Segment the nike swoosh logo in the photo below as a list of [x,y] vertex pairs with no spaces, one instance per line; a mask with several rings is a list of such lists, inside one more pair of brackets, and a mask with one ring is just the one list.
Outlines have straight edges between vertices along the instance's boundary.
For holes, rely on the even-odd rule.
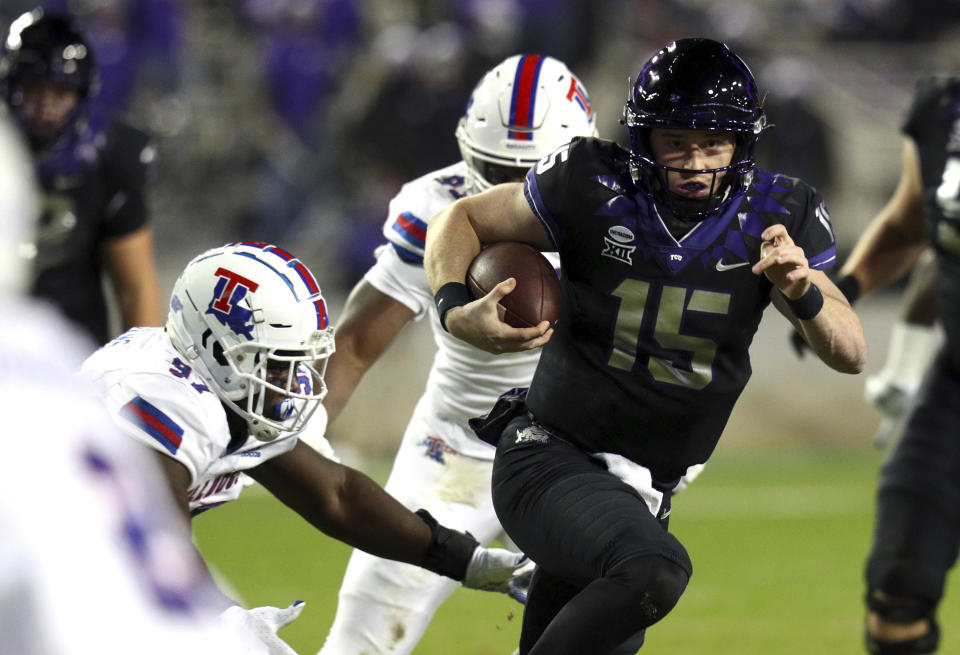
[[725,271],[748,265],[750,265],[749,261],[732,264],[725,264],[721,261],[716,261],[716,271]]

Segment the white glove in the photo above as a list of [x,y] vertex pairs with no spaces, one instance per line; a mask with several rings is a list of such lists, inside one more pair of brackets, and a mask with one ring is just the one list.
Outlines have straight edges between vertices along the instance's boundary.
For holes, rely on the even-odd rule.
[[532,561],[523,554],[499,548],[485,548],[479,545],[473,552],[462,584],[467,588],[504,593],[525,605],[527,592],[535,565]]
[[705,464],[695,464],[688,467],[686,474],[682,476],[676,487],[673,489],[673,493],[676,494],[684,490],[698,477],[705,467]]
[[939,343],[939,336],[935,328],[900,321],[893,326],[887,360],[883,368],[876,374],[868,377],[865,383],[865,399],[877,408],[885,416],[875,437],[875,444],[882,448],[897,430],[919,388],[924,373]]
[[230,632],[236,634],[246,647],[243,655],[298,655],[277,633],[280,629],[288,625],[298,617],[305,606],[304,601],[296,601],[286,608],[267,606],[248,609],[238,606],[232,606],[219,615],[221,626]]

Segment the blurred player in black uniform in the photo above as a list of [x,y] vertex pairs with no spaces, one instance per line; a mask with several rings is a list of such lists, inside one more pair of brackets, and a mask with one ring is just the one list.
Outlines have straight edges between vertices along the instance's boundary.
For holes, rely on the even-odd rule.
[[[427,234],[426,267],[445,327],[454,335],[494,353],[545,346],[525,403],[505,395],[478,432],[499,441],[493,472],[493,503],[506,532],[537,565],[525,612],[520,654],[635,653],[644,630],[671,610],[684,590],[693,569],[683,545],[666,530],[670,492],[688,466],[707,461],[751,372],[748,349],[765,308],[771,303],[804,334],[820,358],[835,370],[852,373],[862,370],[867,348],[858,317],[823,271],[835,261],[834,233],[821,197],[804,181],[755,168],[752,149],[766,122],[754,80],[746,64],[723,44],[705,39],[684,39],[665,46],[641,70],[624,110],[631,150],[595,138],[576,138],[530,169],[523,184],[504,185],[457,202],[433,218]],[[471,302],[462,284],[467,266],[483,243],[518,239],[561,254],[564,303],[557,327],[511,328],[498,319],[496,302],[513,288],[513,280],[503,282],[484,298]]]
[[35,9],[15,19],[5,40],[0,65],[0,92],[25,134],[33,154],[38,178],[44,192],[43,209],[36,254],[37,277],[32,294],[52,301],[68,317],[80,325],[99,344],[110,339],[107,304],[101,280],[105,270],[115,293],[123,329],[140,325],[162,325],[163,313],[153,256],[153,239],[144,194],[148,166],[155,152],[145,134],[116,120],[99,131],[89,123],[89,105],[96,86],[95,56],[82,34],[69,18]]
[[901,178],[895,193],[856,244],[837,281],[851,299],[899,279],[909,271],[929,245],[936,256],[936,301],[946,341],[929,367],[907,417],[903,436],[882,468],[878,486],[876,519],[872,549],[866,565],[867,595],[866,645],[869,653],[909,655],[935,653],[940,633],[934,615],[943,593],[946,574],[956,561],[960,539],[960,318],[960,88],[960,77],[927,79],[920,83],[905,119]]

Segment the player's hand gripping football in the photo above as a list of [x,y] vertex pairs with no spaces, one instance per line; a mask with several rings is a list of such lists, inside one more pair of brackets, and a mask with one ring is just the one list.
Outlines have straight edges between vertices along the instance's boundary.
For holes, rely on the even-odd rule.
[[524,554],[498,548],[486,548],[479,546],[474,551],[462,582],[463,586],[474,589],[504,593],[522,604],[526,603],[527,592],[535,565]]
[[522,328],[512,327],[503,321],[503,310],[499,305],[500,300],[515,288],[516,282],[512,277],[498,284],[484,297],[448,311],[445,320],[448,331],[455,336],[485,351],[496,354],[534,349],[544,345],[553,334],[553,330],[546,320],[534,327]]
[[803,249],[794,243],[783,224],[776,224],[769,227],[762,233],[761,260],[751,269],[755,275],[763,274],[787,297],[793,299],[799,298],[807,292],[811,283],[809,265]]

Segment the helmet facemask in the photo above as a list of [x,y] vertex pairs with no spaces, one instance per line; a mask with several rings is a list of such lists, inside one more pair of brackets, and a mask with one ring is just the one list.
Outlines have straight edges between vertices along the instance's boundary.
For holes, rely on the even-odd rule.
[[312,347],[299,351],[272,349],[256,343],[237,344],[223,351],[223,357],[240,382],[238,386],[246,391],[238,399],[224,398],[223,401],[246,420],[252,436],[262,441],[271,441],[284,432],[299,432],[304,428],[326,395],[327,389],[323,378],[328,360],[334,349],[333,332],[315,332],[316,342]]
[[[634,181],[643,180],[654,196],[657,204],[679,220],[688,222],[699,221],[718,213],[734,194],[746,189],[752,181],[755,164],[753,153],[757,137],[765,124],[758,126],[756,134],[733,131],[735,145],[729,164],[714,168],[693,169],[670,166],[656,161],[651,144],[651,132],[656,126],[647,126],[644,121],[639,121],[627,105],[624,120],[628,130],[631,144],[630,166]],[[685,175],[711,175],[708,194],[701,198],[686,198],[671,192],[667,177],[670,172]],[[703,129],[705,133],[717,132],[730,133],[729,130]],[[686,126],[679,129],[692,129]]]
[[[767,124],[753,77],[745,63],[723,44],[709,39],[682,39],[669,45],[649,60],[633,84],[624,110],[623,121],[628,131],[631,148],[630,158],[631,170],[635,181],[643,181],[657,204],[682,222],[700,221],[718,213],[749,186],[753,179],[755,144]],[[735,147],[729,164],[721,167],[697,170],[667,166],[657,161],[650,146],[651,131],[657,128],[734,134]],[[711,175],[710,191],[705,198],[684,198],[670,192],[666,177],[669,172]]]
[[467,177],[466,184],[468,191],[472,194],[479,193],[502,183],[523,181],[528,169],[537,162],[533,161],[529,162],[519,161],[515,164],[504,163],[500,160],[485,157],[480,153],[467,150],[461,146],[461,155],[467,166]]

